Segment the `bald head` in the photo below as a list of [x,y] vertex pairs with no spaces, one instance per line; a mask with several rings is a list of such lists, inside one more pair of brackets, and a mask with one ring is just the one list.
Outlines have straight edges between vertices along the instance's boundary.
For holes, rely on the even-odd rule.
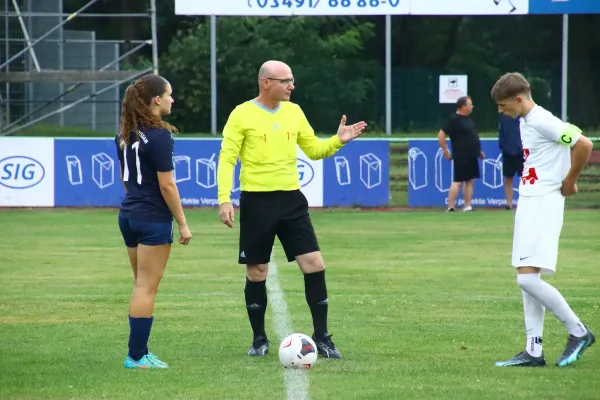
[[272,60],[266,62],[261,66],[259,72],[258,77],[259,83],[262,78],[284,78],[288,75],[291,75],[291,68],[286,64],[280,61]]

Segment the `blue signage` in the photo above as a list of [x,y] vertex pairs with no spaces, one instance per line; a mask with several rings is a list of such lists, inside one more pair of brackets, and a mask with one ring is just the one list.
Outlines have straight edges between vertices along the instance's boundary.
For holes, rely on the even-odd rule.
[[529,0],[529,14],[591,14],[600,13],[600,0]]
[[[298,158],[299,184],[311,192],[309,204],[319,206],[384,206],[389,204],[389,142],[365,140],[352,142],[345,146],[334,156],[323,160],[322,168],[315,168],[321,165]],[[115,143],[112,138],[92,139],[58,139],[54,139],[54,179],[55,205],[61,207],[113,207],[118,206],[125,195],[120,176],[120,167]],[[221,139],[210,140],[176,139],[173,158],[174,174],[183,206],[218,206],[217,189],[217,170]],[[10,184],[24,187],[35,183],[43,173],[36,162],[23,157],[13,158],[0,161],[6,171],[11,171]],[[234,206],[239,206],[240,184],[239,176],[241,165],[239,161],[234,170],[231,199]],[[7,178],[2,184],[9,185]],[[18,179],[12,176],[19,173]]]
[[323,161],[323,205],[328,206],[357,206],[372,207],[389,205],[390,188],[389,181],[389,158],[390,146],[388,141],[374,140],[361,140],[348,143],[333,156]]
[[[453,180],[453,162],[444,158],[437,140],[414,140],[409,142],[408,161],[409,176],[408,181],[408,202],[410,207],[445,207],[447,203],[448,192]],[[502,156],[499,149],[497,140],[481,140],[482,150],[485,154],[485,160],[479,160],[480,168],[480,179],[475,180],[472,207],[504,207],[506,203],[504,191],[504,178],[502,174]],[[519,180],[517,176],[513,180],[513,205],[516,205],[518,198],[518,188]],[[458,207],[464,204],[461,190],[457,203]]]

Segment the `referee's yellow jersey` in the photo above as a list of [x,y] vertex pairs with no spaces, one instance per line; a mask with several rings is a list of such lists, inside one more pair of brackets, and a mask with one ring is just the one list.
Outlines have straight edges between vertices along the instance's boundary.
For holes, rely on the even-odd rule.
[[240,175],[241,190],[252,192],[288,191],[300,188],[297,164],[297,144],[308,157],[314,160],[325,158],[335,154],[343,145],[337,135],[322,141],[315,136],[314,132],[300,107],[296,104],[289,102],[281,102],[277,108],[272,110],[252,100],[237,106],[231,113],[223,131],[223,137],[218,166],[218,198],[219,204],[230,202],[230,195],[233,183],[233,174],[235,165],[239,156],[242,165]]

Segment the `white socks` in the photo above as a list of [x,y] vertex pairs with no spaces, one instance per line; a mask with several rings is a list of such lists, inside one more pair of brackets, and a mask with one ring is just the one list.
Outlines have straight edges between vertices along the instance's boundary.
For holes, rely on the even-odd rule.
[[539,357],[542,355],[542,343],[545,308],[539,301],[530,295],[524,290],[522,288],[524,314],[525,318],[525,325],[527,338],[526,347],[527,352],[532,356]]
[[570,334],[579,337],[583,337],[587,332],[587,330],[569,306],[558,290],[546,282],[540,279],[540,274],[518,274],[517,281],[523,292],[523,302],[524,306],[525,322],[527,333],[527,350],[530,355],[537,357],[541,355],[542,351],[542,343],[541,339],[543,331],[544,308],[546,308],[561,321]]

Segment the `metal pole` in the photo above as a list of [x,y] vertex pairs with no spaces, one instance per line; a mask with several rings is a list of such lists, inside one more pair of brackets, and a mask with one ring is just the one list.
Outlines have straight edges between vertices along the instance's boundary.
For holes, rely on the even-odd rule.
[[159,73],[158,47],[157,31],[156,8],[156,0],[150,0],[151,27],[152,31],[152,46],[153,68],[153,73],[158,76]]
[[569,36],[569,18],[568,14],[563,14],[562,39],[562,67],[561,90],[561,119],[566,122],[568,117],[567,113],[568,97],[568,74]]
[[20,10],[19,6],[16,0],[12,0],[13,6],[17,13],[19,22],[21,26],[23,33],[25,39],[28,45],[29,50],[32,61],[37,72],[40,72],[40,66],[34,50],[31,44],[31,40],[28,31],[27,27],[26,27],[22,16]]
[[[6,31],[5,44],[5,59],[8,59],[10,56],[10,50],[11,46],[10,45],[11,41],[9,40],[10,32],[9,25],[10,21],[7,15],[5,18],[5,27]],[[5,114],[6,122],[9,123],[11,115],[10,112],[10,103],[11,98],[10,93],[10,83],[6,82],[5,86],[6,94],[6,101],[2,105],[6,104],[5,108],[6,110]],[[5,9],[8,10],[9,4],[9,0],[5,0]],[[10,69],[8,65],[5,71],[9,73]]]
[[385,114],[386,135],[391,135],[392,129],[392,111],[391,104],[392,100],[391,91],[391,68],[392,63],[391,56],[392,58],[391,45],[391,15],[386,15],[385,18],[385,84]]
[[216,16],[211,14],[210,19],[210,48],[211,56],[210,54],[211,70],[211,131],[212,135],[217,135],[217,67],[216,63],[217,43],[216,34],[217,36],[216,27]]
[[[76,16],[79,18],[83,18],[87,17],[94,18],[148,18],[150,14],[146,13],[122,13],[118,14],[106,13],[81,13]],[[20,14],[24,17],[43,17],[52,18],[56,17],[60,18],[64,17],[68,17],[72,14],[64,13],[60,10],[58,13],[50,12],[25,12]],[[16,17],[19,15],[16,13],[4,12],[0,12],[0,17]],[[38,1],[45,1],[43,0],[35,0]]]
[[99,0],[90,0],[89,2],[77,11],[71,14],[64,20],[41,36],[22,50],[0,65],[0,70],[25,53],[32,47],[43,40],[50,35],[55,31],[59,29],[71,20],[76,17],[84,10],[88,8]]
[[8,135],[15,132],[35,124],[56,114],[61,113],[76,106],[77,105],[112,89],[118,86],[127,81],[138,77],[146,74],[152,71],[152,68],[147,68],[147,69],[140,71],[125,79],[112,84],[104,88],[97,92],[91,94],[80,99],[61,108],[51,112],[41,117],[21,126],[15,128],[7,132],[5,132],[1,135]]
[[[92,42],[91,40],[91,69],[95,71],[96,69],[96,42],[95,44],[96,36],[96,32],[92,30],[91,35]],[[97,102],[93,101],[91,105],[91,118],[92,130],[96,131],[97,127]],[[97,89],[96,82],[92,82],[91,87],[92,93],[96,92]]]
[[[151,40],[104,40],[100,39],[95,41],[98,43],[109,44],[133,44],[146,43],[151,44]],[[89,39],[45,39],[45,43],[61,43],[59,42],[68,43],[89,43]],[[27,39],[17,38],[11,38],[10,41],[16,43],[23,42],[27,42]]]
[[[62,71],[64,70],[65,59],[64,52],[65,47],[64,44],[64,29],[60,28],[58,32],[58,36],[60,41],[58,44],[59,54],[59,70]],[[65,116],[63,112],[59,116],[59,126],[64,129],[65,123]],[[58,0],[58,9],[61,14],[63,11],[63,0]],[[59,84],[59,89],[61,93],[65,93],[65,85],[62,81]],[[62,107],[66,104],[61,99],[60,107]],[[58,97],[60,100],[63,96],[59,95]],[[44,105],[38,109],[42,109],[46,106]],[[28,115],[34,115],[34,112],[32,112]],[[60,23],[60,16],[57,21]],[[18,119],[17,121],[14,123],[18,123]]]
[[[114,106],[115,114],[115,119],[114,132],[118,131],[120,126],[120,116],[121,112],[120,105],[120,86],[117,86],[114,90],[114,100],[115,108]],[[117,43],[114,46],[114,56],[118,61],[120,51],[120,47]],[[120,63],[116,62],[114,68],[115,72],[120,70]]]
[[[8,129],[16,124],[29,117],[60,99],[66,95],[72,92],[85,83],[86,82],[79,82],[76,84],[72,85],[65,90],[62,91],[62,93],[50,100],[40,106],[34,110],[7,125],[5,129]],[[107,70],[116,64],[116,67],[118,67],[120,61],[126,58],[130,55],[133,54],[139,50],[146,44],[150,44],[150,41],[147,41],[146,43],[139,45],[120,56],[118,54],[118,49],[115,50],[117,58],[109,63],[100,68],[98,71],[103,71]],[[118,93],[116,101],[119,102]],[[61,107],[65,104],[61,101]],[[117,47],[119,45],[114,45]]]

